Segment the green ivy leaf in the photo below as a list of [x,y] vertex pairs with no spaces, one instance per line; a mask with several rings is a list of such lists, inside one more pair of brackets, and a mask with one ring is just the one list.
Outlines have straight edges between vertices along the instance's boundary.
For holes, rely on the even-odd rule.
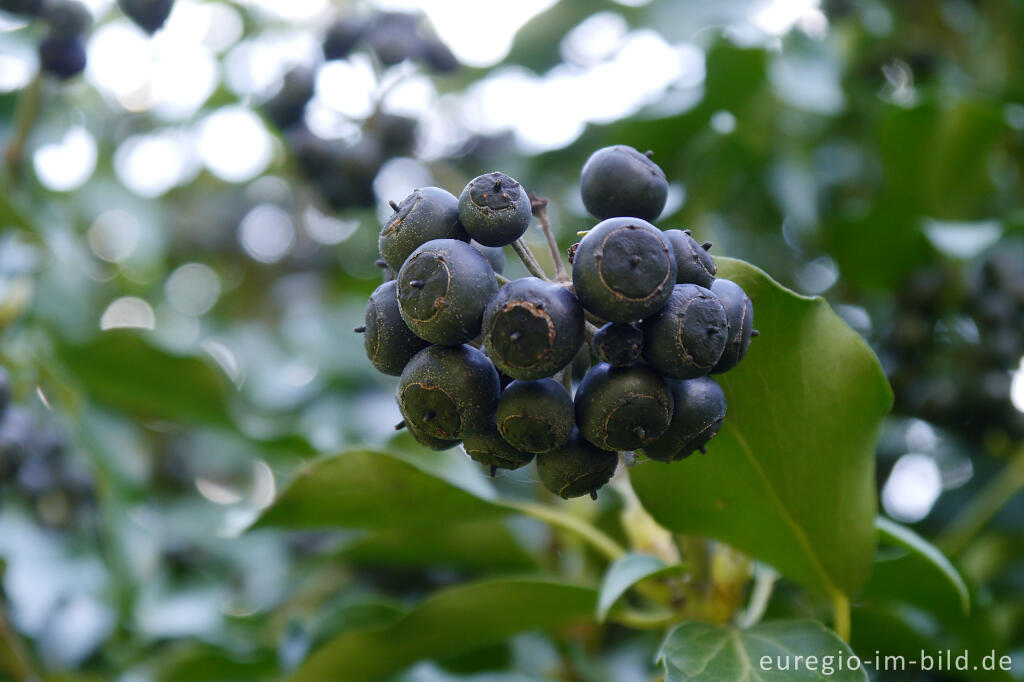
[[508,510],[493,501],[493,489],[479,477],[471,478],[464,474],[468,459],[458,452],[429,453],[429,458],[412,454],[354,450],[306,464],[255,525],[291,528],[342,527],[373,529],[391,529],[484,518],[507,514]]
[[[855,654],[836,634],[814,621],[795,620],[767,622],[746,630],[741,630],[705,623],[685,623],[669,633],[657,656],[657,660],[665,666],[665,682],[705,682],[712,679],[718,682],[768,682],[781,681],[792,682],[830,680],[837,682],[865,682],[869,675],[862,669],[850,671],[846,662]],[[813,665],[807,657],[815,657]]]
[[877,539],[873,524],[876,510],[874,447],[881,421],[891,404],[892,394],[877,359],[864,340],[851,329],[819,298],[805,298],[785,289],[760,270],[744,262],[719,258],[719,276],[737,281],[754,301],[756,327],[761,331],[741,365],[717,378],[728,396],[728,414],[719,436],[709,444],[707,456],[695,455],[682,462],[667,464],[650,462],[629,471],[639,499],[658,522],[674,531],[718,538],[778,569],[783,575],[826,592],[855,592],[867,580]]
[[588,619],[592,614],[596,598],[595,591],[586,587],[548,580],[523,578],[494,580],[463,585],[435,593],[406,615],[387,627],[344,634],[318,650],[287,679],[291,682],[304,682],[310,680],[342,680],[356,682],[380,680],[422,659],[443,660],[499,643],[520,631],[551,628]]
[[91,398],[142,419],[166,419],[226,426],[231,422],[227,407],[227,397],[232,389],[227,377],[211,361],[197,356],[173,354],[154,345],[142,334],[132,330],[108,330],[84,343],[63,345],[57,348],[57,354],[69,374],[81,382]]
[[881,544],[901,550],[898,554],[880,552],[865,590],[865,597],[885,597],[907,602],[935,613],[953,616],[969,614],[970,608],[970,596],[968,588],[958,571],[938,549],[910,529],[880,516],[875,522]]
[[612,563],[605,572],[599,592],[597,608],[597,619],[603,622],[614,605],[631,587],[645,579],[682,570],[681,565],[669,566],[660,559],[652,555],[639,553],[629,553]]

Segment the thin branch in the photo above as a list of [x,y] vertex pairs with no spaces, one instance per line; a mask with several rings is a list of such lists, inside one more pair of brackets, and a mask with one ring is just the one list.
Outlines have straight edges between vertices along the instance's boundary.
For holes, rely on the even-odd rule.
[[499,273],[495,273],[495,276],[499,285],[499,286],[507,284],[511,282],[511,280]]
[[569,281],[564,262],[548,218],[547,208],[549,203],[548,198],[542,198],[531,192],[530,196],[533,215],[537,218],[544,234],[553,260],[555,271],[555,280],[560,281]]
[[546,281],[551,281],[543,269],[530,249],[521,238],[516,240],[511,244],[516,253],[527,269],[533,275]]
[[640,611],[633,609],[620,609],[609,614],[608,620],[634,629],[651,630],[661,630],[682,621],[681,615],[673,611],[662,611],[650,613]]
[[579,536],[612,561],[619,559],[626,554],[626,550],[612,538],[599,529],[585,521],[576,517],[565,513],[551,506],[531,502],[503,501],[502,504],[508,508],[573,533]]
[[1024,489],[1024,448],[1021,448],[995,477],[970,500],[943,533],[937,544],[948,556],[954,556],[962,551],[970,542],[1006,504]]
[[742,628],[748,628],[757,624],[762,618],[770,601],[778,574],[768,566],[758,564],[755,573],[754,583],[747,609],[738,618],[737,625]]
[[18,179],[20,175],[19,170],[25,146],[39,111],[42,95],[43,77],[40,70],[19,96],[15,116],[15,120],[12,137],[5,151],[5,161],[12,182]]

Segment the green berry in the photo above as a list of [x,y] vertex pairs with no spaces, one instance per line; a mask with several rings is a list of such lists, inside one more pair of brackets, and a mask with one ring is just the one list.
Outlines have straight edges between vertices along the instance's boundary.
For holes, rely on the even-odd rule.
[[728,334],[724,352],[711,373],[716,374],[725,372],[736,366],[746,354],[749,348],[753,331],[753,304],[742,288],[733,281],[725,279],[716,279],[710,290],[722,301],[725,308],[728,325]]
[[703,452],[707,442],[716,435],[723,422],[726,412],[726,397],[719,385],[709,377],[701,377],[696,379],[671,382],[675,408],[674,416],[668,428],[660,438],[643,448],[643,454],[652,459],[667,462],[682,459],[698,450]]
[[564,445],[575,427],[573,401],[568,392],[559,382],[549,378],[536,381],[514,381],[505,388],[499,401],[495,418],[498,431],[507,442],[519,450],[532,453],[546,452]]
[[429,346],[415,355],[406,366],[399,381],[398,402],[407,426],[411,429],[435,438],[450,440],[458,439],[486,430],[493,421],[500,391],[497,372],[484,354],[469,345],[456,346]]
[[409,328],[401,316],[398,303],[396,282],[392,280],[381,285],[373,292],[367,304],[365,313],[364,344],[367,356],[378,371],[385,374],[399,376],[410,359],[418,352],[429,344],[415,335]]
[[677,283],[683,284],[688,283],[710,288],[717,273],[717,265],[708,251],[711,246],[710,241],[700,245],[693,239],[689,230],[667,230],[663,233],[673,249],[677,265]]
[[534,454],[518,450],[503,439],[495,427],[491,426],[483,432],[466,437],[463,442],[463,448],[470,457],[482,465],[489,468],[489,473],[493,477],[497,469],[518,469],[533,460]]
[[643,334],[635,325],[620,323],[607,323],[594,334],[592,345],[595,354],[600,361],[618,367],[628,366],[636,363],[641,358],[643,347]]
[[599,449],[582,437],[579,430],[574,430],[568,441],[561,447],[550,452],[539,454],[536,461],[538,475],[545,488],[565,499],[589,494],[596,499],[596,491],[608,482],[614,473],[618,463],[618,454],[613,451]]
[[521,237],[529,226],[532,216],[531,202],[525,189],[514,179],[503,173],[493,172],[476,177],[463,189],[458,202],[459,219],[471,237],[482,245],[495,247],[509,244]]
[[578,300],[566,286],[531,277],[516,280],[501,287],[488,304],[483,317],[484,342],[488,355],[499,369],[513,378],[531,380],[550,376],[570,363],[583,343],[585,322],[583,310]]
[[679,284],[674,287],[671,297],[665,307],[655,315],[643,321],[641,326],[644,336],[644,359],[665,376],[678,379],[691,379],[708,374],[719,361],[723,354],[728,336],[728,324],[725,308],[720,299],[708,289],[692,284]]
[[599,363],[590,370],[577,388],[575,399],[576,422],[582,435],[597,447],[607,450],[634,450],[650,443],[662,435],[673,417],[673,400],[667,383],[657,372],[643,365],[621,368],[612,367],[606,363]]
[[448,450],[459,445],[461,440],[446,439],[438,438],[427,434],[415,427],[405,423],[405,426],[417,443],[431,450],[438,451]]
[[588,212],[599,220],[615,217],[627,216],[653,221],[661,214],[667,200],[668,186],[664,172],[646,155],[627,145],[616,145],[597,150],[589,158],[583,167],[581,175],[581,195]]
[[400,311],[404,320],[417,336],[433,343],[455,345],[474,339],[480,332],[484,309],[497,290],[495,274],[486,258],[466,242],[450,239],[437,239],[425,243],[413,252],[399,271],[397,282]]
[[671,295],[677,274],[676,264],[672,249],[659,229],[641,219],[620,217],[604,220],[585,235],[574,255],[572,275],[577,294],[584,307],[596,315],[610,321],[627,323],[644,318],[661,309]]
[[454,239],[468,242],[468,237],[459,222],[458,211],[458,201],[451,193],[436,187],[426,187],[415,190],[399,204],[393,206],[395,212],[386,222],[380,234],[379,245],[381,256],[392,269],[399,270],[411,253],[426,242],[437,239]]

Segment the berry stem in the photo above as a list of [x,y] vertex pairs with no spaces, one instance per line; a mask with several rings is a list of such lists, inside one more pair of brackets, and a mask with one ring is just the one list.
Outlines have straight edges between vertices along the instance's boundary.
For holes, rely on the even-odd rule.
[[753,626],[760,622],[769,604],[778,575],[775,571],[766,565],[758,564],[755,569],[754,583],[747,609],[739,617],[737,623],[738,627],[745,629]]
[[594,526],[587,522],[551,506],[532,502],[508,501],[501,502],[505,507],[575,534],[582,538],[610,560],[615,561],[626,554],[626,550],[612,538]]
[[12,184],[20,178],[20,166],[25,145],[39,111],[42,95],[43,75],[41,69],[27,87],[23,90],[18,99],[13,134],[5,152],[5,161]]
[[555,280],[560,281],[570,281],[556,240],[553,233],[548,216],[547,209],[549,202],[547,198],[539,197],[531,192],[530,196],[533,215],[537,218],[544,234],[553,260],[555,271]]
[[944,531],[936,544],[950,557],[958,555],[1002,508],[1019,493],[1024,489],[1024,447],[1021,447],[997,475],[967,503]]
[[535,276],[546,281],[550,281],[543,269],[530,249],[521,238],[512,242],[512,246],[519,258],[530,273]]
[[511,283],[510,279],[498,273],[494,273],[499,286]]
[[662,611],[650,613],[640,611],[633,609],[621,609],[609,614],[608,620],[634,629],[649,630],[661,630],[680,621],[680,615],[672,611]]

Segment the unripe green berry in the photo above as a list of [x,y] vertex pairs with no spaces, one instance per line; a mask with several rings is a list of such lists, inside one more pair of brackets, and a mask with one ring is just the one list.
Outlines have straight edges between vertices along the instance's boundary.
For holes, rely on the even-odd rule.
[[414,191],[394,207],[395,211],[385,224],[379,236],[379,250],[384,261],[394,270],[399,270],[411,253],[426,242],[437,239],[452,239],[468,241],[468,236],[458,220],[458,200],[448,192],[438,187],[425,187]]
[[618,463],[618,454],[613,451],[599,449],[582,437],[579,430],[574,430],[568,441],[561,447],[550,452],[539,454],[536,461],[538,475],[545,488],[565,499],[589,494],[596,499],[596,491],[608,482],[614,473]]
[[693,239],[689,230],[673,230],[664,231],[664,235],[671,245],[673,249],[677,265],[677,283],[683,284],[688,283],[710,288],[717,273],[717,265],[709,252],[711,244],[707,242],[700,244]]
[[753,331],[753,304],[742,288],[733,281],[725,279],[716,279],[710,290],[722,301],[725,308],[728,325],[728,334],[724,352],[711,373],[716,374],[725,372],[736,366],[743,358],[749,348]]
[[581,171],[581,195],[588,212],[599,220],[614,217],[629,216],[653,221],[661,214],[667,200],[668,186],[664,172],[648,156],[627,145],[615,145],[597,150],[589,158]]
[[638,365],[622,368],[612,367],[606,363],[599,363],[589,371],[577,389],[574,401],[577,425],[583,437],[601,449],[612,450],[635,450],[655,440],[665,431],[673,416],[673,400],[666,380],[649,367]]
[[594,334],[592,345],[595,354],[600,361],[618,367],[628,366],[636,363],[642,355],[643,345],[643,333],[634,325],[622,323],[607,323]]
[[401,375],[398,390],[398,403],[407,426],[434,438],[454,440],[483,431],[492,424],[500,392],[496,369],[483,353],[468,345],[457,346],[430,346],[420,351],[409,361]]
[[501,287],[488,304],[483,317],[484,342],[487,353],[501,371],[516,379],[534,380],[550,376],[570,363],[583,343],[585,323],[583,310],[578,300],[566,286],[531,277],[518,279]]
[[589,231],[581,241],[573,259],[573,280],[577,295],[585,308],[600,317],[611,321],[628,323],[648,316],[662,308],[671,294],[677,275],[675,258],[672,250],[659,229],[641,219],[620,217],[605,220]]
[[546,452],[562,446],[569,438],[575,426],[574,408],[571,396],[559,382],[549,378],[536,381],[514,381],[505,388],[499,401],[495,419],[498,430],[507,442],[519,450],[532,453]]
[[466,437],[463,442],[463,449],[471,458],[489,469],[489,473],[493,477],[496,469],[505,469],[512,470],[517,469],[529,463],[534,457],[533,453],[520,451],[504,440],[495,427],[491,426],[483,432]]
[[437,239],[425,243],[413,252],[399,271],[397,282],[400,311],[403,318],[417,336],[433,343],[455,345],[472,340],[480,333],[484,309],[497,290],[497,282],[493,271],[486,258],[466,242],[450,239]]
[[641,326],[644,336],[644,359],[665,376],[678,379],[690,379],[708,374],[720,360],[724,351],[728,334],[728,326],[725,308],[720,300],[708,289],[692,284],[680,284],[675,286],[667,304],[660,312],[643,321]]
[[485,246],[504,246],[520,238],[528,228],[532,217],[532,205],[526,191],[517,181],[504,173],[493,172],[476,177],[463,190],[458,201],[458,215],[462,224],[473,239]]
[[364,345],[367,356],[378,371],[385,374],[399,376],[407,363],[417,352],[430,344],[415,335],[409,328],[401,316],[398,303],[396,282],[392,280],[380,285],[369,298],[365,313]]
[[661,437],[643,448],[642,452],[651,459],[667,462],[682,459],[697,450],[703,451],[707,442],[716,435],[724,420],[726,412],[726,397],[717,383],[709,377],[701,377],[696,379],[670,382],[675,403],[675,412],[669,427]]

